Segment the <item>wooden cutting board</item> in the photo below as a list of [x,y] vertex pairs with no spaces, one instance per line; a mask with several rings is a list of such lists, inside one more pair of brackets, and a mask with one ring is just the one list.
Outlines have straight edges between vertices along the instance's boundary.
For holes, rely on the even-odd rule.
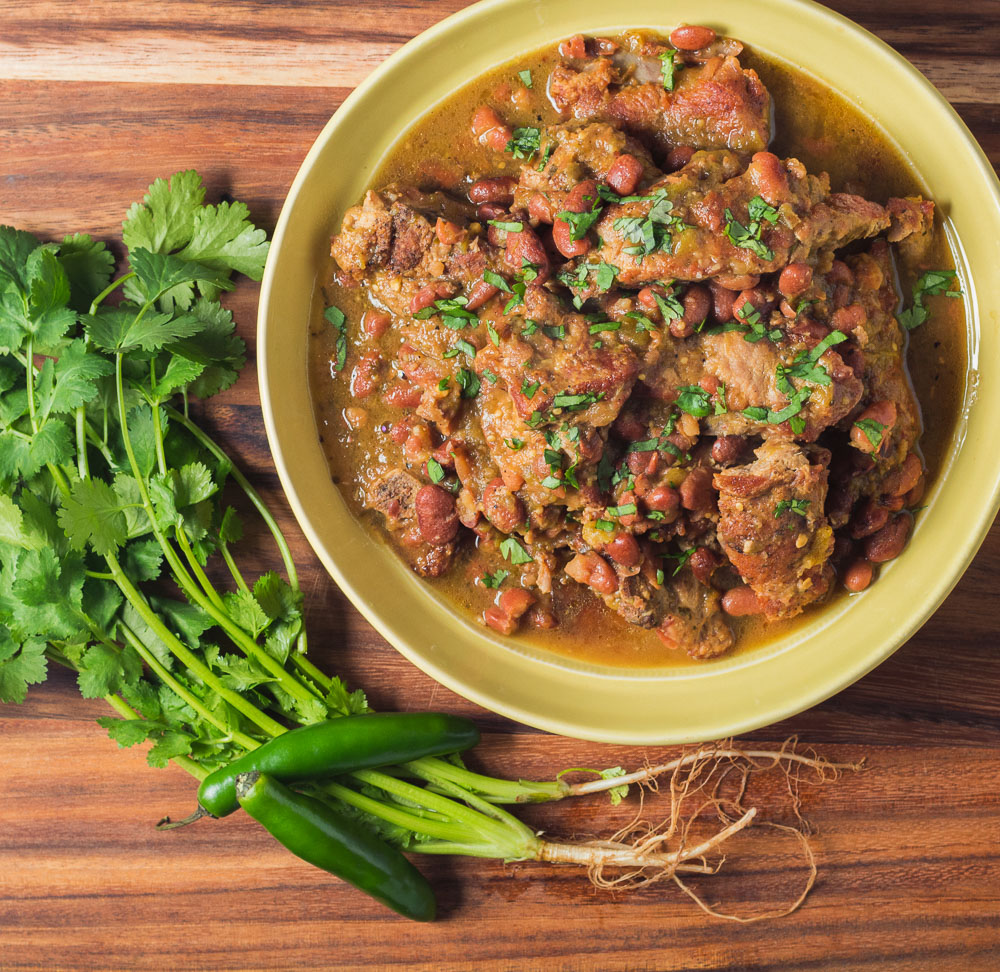
[[[431,926],[414,926],[282,852],[251,822],[238,816],[163,835],[151,826],[165,812],[180,816],[194,804],[191,780],[180,770],[151,770],[138,750],[119,751],[93,723],[105,707],[80,698],[71,679],[58,671],[21,706],[0,708],[0,969],[417,968],[436,969],[997,969],[1000,962],[1000,530],[995,527],[969,571],[935,617],[894,657],[859,683],[809,712],[751,735],[759,743],[775,743],[794,733],[834,759],[868,758],[868,771],[802,794],[812,825],[820,879],[805,906],[790,918],[743,926],[709,919],[671,884],[619,896],[592,890],[583,875],[563,867],[455,859],[419,861],[439,892],[442,918]],[[398,45],[465,4],[460,0],[381,2],[140,2],[0,2],[0,219],[51,239],[75,231],[116,238],[125,208],[155,177],[193,166],[205,175],[211,197],[226,192],[248,203],[257,222],[271,229],[296,169],[319,130],[354,85]],[[547,778],[565,766],[636,765],[650,754],[550,737],[485,712],[442,688],[407,663],[364,622],[328,579],[284,506],[263,433],[252,366],[236,386],[213,402],[206,420],[239,457],[279,514],[304,577],[314,649],[320,665],[365,688],[378,709],[444,708],[476,717],[487,737],[479,763],[490,772]],[[831,5],[874,31],[913,61],[954,104],[995,163],[1000,162],[1000,4],[979,0],[954,5],[924,0],[837,0]],[[804,876],[791,844],[765,833],[745,840],[708,896],[744,913],[766,909],[798,891]],[[635,811],[595,800],[536,809],[527,816],[540,828],[565,835],[610,834]],[[252,349],[257,288],[243,284],[229,301]]]

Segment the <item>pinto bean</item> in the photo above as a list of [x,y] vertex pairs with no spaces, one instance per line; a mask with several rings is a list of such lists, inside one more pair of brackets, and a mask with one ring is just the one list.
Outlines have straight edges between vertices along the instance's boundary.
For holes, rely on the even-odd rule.
[[483,279],[480,279],[475,282],[470,289],[468,295],[468,301],[466,305],[466,309],[472,311],[479,309],[493,297],[500,292],[499,288]]
[[778,280],[778,289],[783,296],[791,298],[803,293],[811,284],[813,276],[813,270],[808,264],[799,262],[789,264],[781,270]]
[[404,381],[393,384],[382,396],[386,403],[397,408],[415,408],[420,402],[422,395],[420,387]]
[[664,159],[664,167],[666,171],[671,172],[680,170],[690,162],[696,150],[691,146],[681,145],[671,148]]
[[923,467],[918,454],[910,452],[903,463],[886,478],[883,484],[883,493],[893,497],[898,497],[906,495],[916,487],[923,475]]
[[591,178],[578,183],[571,189],[566,198],[564,209],[571,212],[582,213],[591,210],[598,199],[597,182]]
[[836,259],[832,262],[831,269],[826,273],[827,282],[834,284],[838,284],[848,286],[852,284],[854,280],[854,275],[849,266],[842,260]]
[[448,245],[452,245],[458,242],[462,237],[465,231],[460,225],[440,217],[436,219],[435,232],[438,239],[442,244]]
[[674,511],[681,505],[680,493],[672,487],[663,484],[654,488],[643,497],[644,502],[647,508],[665,513]]
[[500,595],[498,606],[511,617],[516,618],[523,616],[536,601],[535,595],[523,588],[511,588]]
[[474,113],[471,124],[471,130],[476,139],[496,151],[502,152],[513,136],[511,129],[503,121],[494,109],[487,105],[482,105]]
[[726,613],[734,617],[761,614],[764,610],[764,605],[752,588],[746,585],[732,588],[724,594],[721,600],[721,606]]
[[762,287],[756,286],[741,291],[734,300],[735,315],[741,320],[750,315],[749,311],[743,312],[748,302],[753,309],[766,320],[774,304]]
[[712,297],[708,288],[700,284],[692,284],[687,289],[683,297],[684,312],[683,319],[685,323],[693,327],[706,319],[711,311],[712,307]]
[[454,288],[446,282],[440,281],[422,286],[412,297],[410,303],[410,313],[414,314],[431,306],[436,300],[453,296]]
[[599,593],[610,595],[616,592],[618,588],[618,580],[614,571],[607,562],[597,553],[591,551],[586,553],[577,554],[565,567],[565,571],[571,578],[584,585],[590,587]]
[[605,548],[607,554],[617,563],[627,568],[633,568],[639,566],[641,559],[641,553],[637,542],[631,534],[621,533],[612,540]]
[[507,264],[517,271],[521,271],[524,260],[538,268],[536,281],[540,282],[549,276],[551,266],[549,258],[541,241],[538,236],[531,228],[524,226],[520,232],[508,232],[505,247],[505,257]]
[[882,563],[897,558],[905,546],[912,524],[912,518],[907,514],[899,514],[880,530],[867,538],[864,545],[865,558],[872,563]]
[[617,157],[608,170],[604,181],[619,195],[630,195],[634,193],[643,174],[644,167],[641,161],[632,154],[624,153]]
[[644,287],[638,293],[636,298],[644,314],[655,321],[659,321],[662,315],[654,295],[660,288]]
[[424,485],[416,494],[414,502],[420,534],[425,541],[436,546],[444,545],[454,539],[458,531],[459,525],[455,499],[450,493],[436,485]]
[[591,241],[585,237],[573,241],[571,225],[563,219],[556,219],[553,223],[552,234],[553,243],[562,255],[569,259],[586,254],[592,247]]
[[369,337],[376,340],[384,334],[391,324],[391,318],[389,314],[382,313],[369,309],[364,312],[361,319],[361,328],[364,334]]
[[382,361],[380,351],[373,349],[363,353],[352,372],[350,386],[352,396],[356,398],[365,398],[372,394],[378,386],[380,379],[380,374]]
[[871,563],[865,560],[856,560],[847,567],[843,576],[843,585],[849,592],[854,593],[862,591],[868,587],[872,580],[874,571]]
[[926,478],[922,472],[913,488],[903,497],[904,501],[904,506],[910,508],[915,507],[922,499],[924,495],[926,487]]
[[688,560],[696,580],[709,587],[712,575],[720,564],[718,556],[706,547],[698,547]]
[[514,191],[517,184],[515,178],[504,176],[479,179],[473,183],[468,189],[468,197],[471,202],[478,205],[484,203],[501,203],[508,207],[514,202]]
[[542,223],[551,224],[554,218],[554,213],[552,204],[543,194],[536,192],[529,198],[527,206],[529,217]]
[[714,502],[715,497],[712,485],[712,472],[708,469],[700,467],[691,470],[680,484],[679,490],[681,502],[684,508],[693,511],[702,511],[710,509]]
[[732,291],[724,287],[715,280],[711,278],[709,285],[713,301],[713,314],[717,323],[723,324],[733,320],[733,312],[736,294]]
[[710,454],[713,461],[721,465],[727,465],[733,463],[740,458],[746,448],[746,441],[742,436],[736,435],[719,436],[712,445]]
[[526,521],[527,517],[524,504],[505,484],[502,478],[497,477],[488,484],[483,493],[483,513],[501,532],[509,534]]
[[[850,435],[851,443],[858,449],[865,453],[871,454],[881,451],[883,444],[887,441],[889,433],[897,421],[897,409],[895,403],[889,400],[882,400],[869,405],[857,418],[851,428]],[[881,436],[875,435],[878,445],[872,442],[864,430],[858,423],[872,420],[882,427]],[[917,461],[917,472],[919,475],[920,467],[919,458]]]
[[626,464],[630,471],[637,476],[643,475],[647,476],[651,476],[655,475],[659,467],[659,455],[656,451],[642,452],[634,452],[627,453]]
[[738,292],[756,287],[760,281],[760,276],[749,274],[734,275],[730,274],[720,274],[713,278],[718,284],[728,290]]
[[[482,203],[477,208],[477,217],[480,222],[488,223],[491,220],[498,220],[507,216],[507,210],[501,203]],[[487,231],[489,241],[494,245],[499,245],[501,231],[497,227],[489,226]]]
[[870,536],[884,527],[889,519],[890,511],[884,506],[869,499],[855,515],[851,529],[851,534],[854,539],[859,539]]
[[582,58],[586,57],[586,43],[583,33],[573,35],[560,43],[559,48],[559,52],[562,57],[571,58]]
[[678,50],[689,51],[701,50],[714,42],[717,36],[715,31],[708,27],[697,25],[682,25],[671,32],[669,36],[670,43]]

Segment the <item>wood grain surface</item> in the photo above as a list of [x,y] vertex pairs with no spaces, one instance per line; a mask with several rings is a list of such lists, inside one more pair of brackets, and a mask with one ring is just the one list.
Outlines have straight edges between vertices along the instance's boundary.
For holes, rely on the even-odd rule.
[[[451,859],[417,861],[439,891],[442,918],[428,927],[406,922],[282,852],[250,821],[237,816],[164,835],[151,827],[164,812],[183,813],[193,804],[192,781],[180,770],[149,770],[140,751],[119,751],[94,723],[105,707],[80,698],[71,679],[58,671],[22,705],[0,708],[0,969],[570,969],[997,969],[1000,960],[1000,529],[996,526],[956,590],[917,636],[875,672],[828,702],[750,737],[771,744],[795,733],[834,759],[868,758],[868,771],[804,792],[804,811],[814,825],[819,881],[805,906],[790,918],[741,926],[709,919],[670,884],[618,896],[590,889],[585,876],[565,867]],[[193,166],[204,174],[212,197],[226,192],[248,202],[257,222],[271,229],[296,169],[323,124],[354,85],[398,45],[465,4],[460,0],[433,2],[133,2],[0,2],[0,219],[49,238],[76,231],[117,238],[124,209],[157,176]],[[633,765],[661,755],[559,739],[510,723],[455,696],[409,665],[364,622],[327,578],[286,509],[267,450],[250,366],[236,386],[212,402],[206,417],[276,507],[302,571],[316,660],[367,690],[376,708],[419,709],[430,705],[474,716],[487,736],[477,763],[491,772],[545,778],[567,765]],[[1000,163],[1000,3],[972,0],[955,7],[928,0],[838,0],[829,4],[877,33],[916,64],[948,96],[996,164]],[[737,911],[762,911],[797,893],[804,875],[788,839],[764,831],[747,836],[706,894]],[[526,812],[536,826],[564,836],[611,833],[635,811],[596,800]],[[257,288],[243,283],[229,301],[252,348]],[[762,790],[763,803],[781,805],[780,786]]]

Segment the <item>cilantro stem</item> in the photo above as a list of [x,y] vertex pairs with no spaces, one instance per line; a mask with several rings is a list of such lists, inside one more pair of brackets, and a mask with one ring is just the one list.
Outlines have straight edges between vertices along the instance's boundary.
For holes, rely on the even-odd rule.
[[220,538],[218,541],[218,549],[232,576],[239,589],[248,594],[252,593],[251,592],[236,564],[226,542]]
[[33,433],[37,434],[39,430],[37,424],[36,407],[34,389],[34,366],[33,343],[33,335],[28,335],[26,347],[26,358],[28,365],[26,368],[26,390],[30,424]]
[[175,526],[175,538],[204,593],[216,607],[220,611],[225,612],[226,608],[220,596],[213,586],[196,558],[188,540],[182,522]]
[[175,581],[189,599],[208,614],[227,634],[232,642],[246,654],[259,662],[292,697],[301,701],[310,701],[320,696],[292,676],[279,662],[263,649],[239,627],[225,611],[217,608],[213,601],[201,592],[179,558],[173,546],[160,529],[146,483],[135,456],[127,421],[122,367],[123,355],[119,351],[115,356],[115,372],[117,399],[122,438],[133,475],[138,485],[144,508],[149,519],[152,532],[161,547],[174,575]]
[[91,316],[95,315],[100,304],[116,289],[128,280],[136,276],[135,271],[130,272],[113,281],[99,294],[94,299],[91,303],[88,312]]
[[430,781],[434,777],[445,779],[478,793],[491,802],[511,803],[542,802],[561,799],[570,794],[570,786],[561,781],[541,782],[522,780],[514,781],[485,776],[440,759],[427,757],[404,764],[404,768],[419,777]]
[[[226,453],[214,440],[189,418],[186,412],[187,401],[185,397],[185,411],[181,412],[169,405],[164,406],[169,417],[178,422],[205,448],[219,460],[230,465],[230,474],[253,505],[267,526],[282,558],[289,584],[294,592],[301,593],[295,564],[285,537],[266,504],[244,474],[231,461]],[[304,627],[297,640],[297,650],[293,657],[293,663],[317,682],[326,690],[333,682],[304,656],[307,650],[307,637]]]
[[128,578],[116,558],[107,555],[106,560],[117,584],[146,624],[167,646],[171,653],[226,702],[260,728],[271,735],[277,735],[287,730],[281,724],[249,702],[241,695],[227,688],[208,666],[184,644],[177,639]]
[[126,624],[120,623],[120,629],[126,640],[158,677],[166,685],[206,721],[227,735],[247,750],[252,750],[261,745],[258,741],[237,729],[233,729],[222,719],[206,707],[202,701],[188,689],[171,673]]

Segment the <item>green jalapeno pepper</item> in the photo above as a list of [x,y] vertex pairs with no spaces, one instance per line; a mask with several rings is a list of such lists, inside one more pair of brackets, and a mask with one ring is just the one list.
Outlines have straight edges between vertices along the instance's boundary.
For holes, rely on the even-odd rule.
[[439,713],[377,713],[345,717],[288,731],[212,773],[202,781],[198,791],[199,807],[214,817],[226,816],[239,808],[234,781],[240,773],[259,771],[287,783],[327,778],[358,770],[405,762],[423,757],[463,751],[477,744],[481,735],[470,719]]
[[253,771],[237,776],[236,791],[242,808],[263,826],[280,843],[298,857],[344,880],[405,917],[419,921],[429,921],[434,918],[436,907],[433,892],[423,875],[397,850],[358,823],[340,814],[318,799],[291,790],[273,778]]

